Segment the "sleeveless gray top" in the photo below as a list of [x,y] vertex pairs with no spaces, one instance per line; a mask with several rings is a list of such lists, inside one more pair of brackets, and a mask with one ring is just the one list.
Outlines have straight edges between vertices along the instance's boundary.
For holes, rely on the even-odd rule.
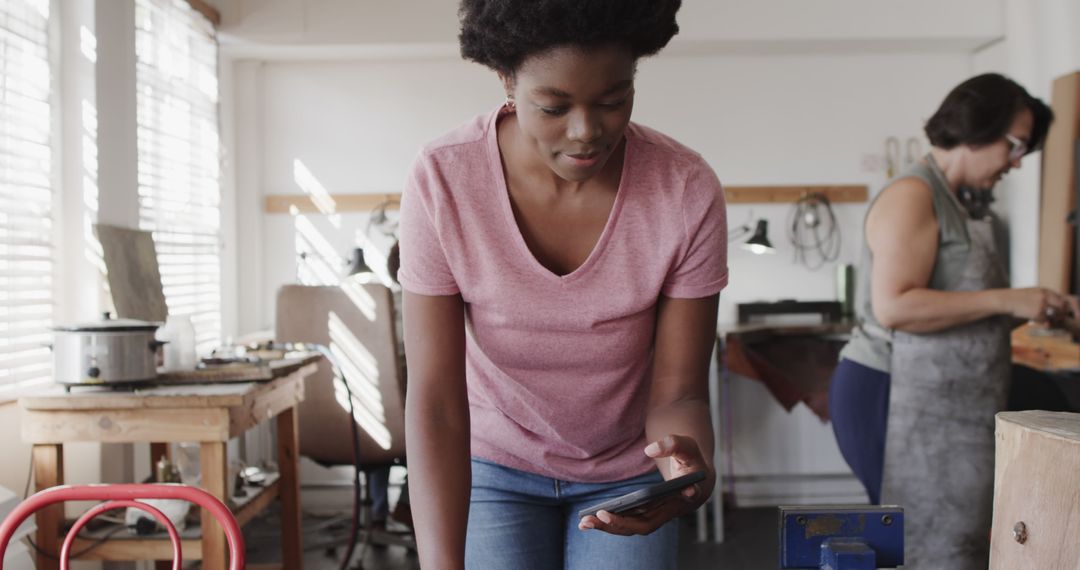
[[[944,175],[929,154],[923,160],[913,164],[897,176],[887,182],[886,187],[903,178],[915,177],[926,183],[931,189],[933,207],[939,226],[938,250],[933,270],[927,287],[932,289],[949,290],[958,281],[966,265],[971,245],[966,222],[969,217],[967,211],[946,184]],[[851,339],[841,352],[841,357],[886,373],[890,372],[891,352],[891,331],[881,326],[874,315],[871,302],[871,277],[873,262],[872,254],[866,240],[865,219],[862,235],[862,254],[858,270],[855,301],[858,324],[853,330]],[[876,197],[867,212],[867,218],[876,201]]]

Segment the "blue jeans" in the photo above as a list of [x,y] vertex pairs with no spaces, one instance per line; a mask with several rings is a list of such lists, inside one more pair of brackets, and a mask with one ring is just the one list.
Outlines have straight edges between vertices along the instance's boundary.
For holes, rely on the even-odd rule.
[[480,570],[496,568],[512,568],[516,570],[537,570],[614,568],[627,569],[674,569],[677,563],[678,521],[674,519],[647,536],[618,536],[595,530],[579,530],[577,512],[581,509],[662,481],[662,476],[656,471],[626,480],[608,483],[568,482],[505,467],[484,460],[472,458],[472,489],[466,543],[466,568]]

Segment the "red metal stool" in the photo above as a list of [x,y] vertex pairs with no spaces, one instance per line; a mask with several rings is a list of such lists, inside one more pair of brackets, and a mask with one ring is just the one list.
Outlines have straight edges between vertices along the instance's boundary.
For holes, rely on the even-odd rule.
[[112,485],[78,485],[53,487],[36,493],[18,505],[0,525],[0,570],[11,538],[19,525],[39,509],[65,501],[107,501],[90,509],[78,519],[66,535],[60,554],[60,570],[68,570],[72,544],[80,529],[92,519],[107,511],[129,507],[140,509],[152,515],[167,531],[171,539],[173,548],[173,570],[180,570],[182,562],[180,538],[173,524],[162,512],[148,504],[136,501],[140,499],[178,499],[188,501],[208,510],[215,518],[224,531],[229,545],[230,570],[242,570],[245,565],[245,545],[238,523],[227,507],[218,499],[202,489],[185,485],[171,484],[116,484]]

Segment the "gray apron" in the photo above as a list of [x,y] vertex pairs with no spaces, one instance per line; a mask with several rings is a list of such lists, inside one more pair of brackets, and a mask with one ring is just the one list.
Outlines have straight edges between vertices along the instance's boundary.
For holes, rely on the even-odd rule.
[[[985,570],[988,566],[994,475],[994,414],[1004,407],[1011,372],[1010,337],[1011,319],[1007,316],[996,316],[930,334],[909,334],[894,330],[892,338],[891,384],[883,479],[882,503],[899,505],[905,510],[905,569],[926,570]],[[997,254],[990,220],[967,220],[971,248],[961,277],[946,290],[975,291],[1008,286],[1008,279]]]

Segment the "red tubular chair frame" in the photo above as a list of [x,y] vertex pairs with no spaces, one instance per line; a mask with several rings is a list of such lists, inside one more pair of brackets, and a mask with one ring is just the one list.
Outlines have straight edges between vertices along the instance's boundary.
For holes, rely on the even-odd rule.
[[148,512],[167,530],[173,545],[173,570],[179,570],[182,562],[180,537],[170,520],[159,510],[145,503],[138,503],[138,499],[176,499],[188,501],[208,510],[212,514],[224,531],[228,542],[230,559],[229,570],[242,570],[245,565],[245,543],[238,524],[230,510],[218,499],[202,489],[185,485],[171,484],[117,484],[113,485],[79,485],[54,487],[38,492],[16,506],[0,525],[0,570],[10,541],[16,530],[26,519],[42,508],[67,501],[108,501],[92,508],[79,518],[66,536],[60,554],[60,570],[67,570],[73,541],[81,528],[93,518],[105,512],[119,508],[132,507]]

